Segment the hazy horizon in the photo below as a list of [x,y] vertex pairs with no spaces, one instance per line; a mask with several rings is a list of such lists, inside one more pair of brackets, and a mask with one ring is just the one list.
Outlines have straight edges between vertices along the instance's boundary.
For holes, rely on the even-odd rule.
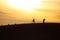
[[0,0],[0,24],[13,24],[17,23],[15,24],[22,23],[32,23],[32,21],[33,17],[36,21],[36,23],[39,22],[39,23],[42,22],[43,18],[47,19],[46,20],[46,22],[53,22],[60,23],[60,0]]

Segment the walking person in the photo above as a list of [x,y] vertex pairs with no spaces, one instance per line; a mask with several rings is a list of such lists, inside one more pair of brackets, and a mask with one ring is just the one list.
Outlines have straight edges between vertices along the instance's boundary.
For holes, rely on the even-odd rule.
[[34,22],[32,23],[35,23],[35,19],[31,20]]
[[43,23],[45,23],[45,17],[43,20]]

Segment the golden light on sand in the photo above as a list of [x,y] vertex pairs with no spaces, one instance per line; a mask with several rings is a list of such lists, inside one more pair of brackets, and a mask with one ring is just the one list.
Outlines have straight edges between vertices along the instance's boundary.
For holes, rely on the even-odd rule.
[[6,0],[6,2],[5,0],[6,4],[11,5],[9,6],[14,7],[20,9],[27,11],[29,10],[29,11],[33,9],[34,8],[38,7],[39,5],[39,4],[43,3],[39,0]]

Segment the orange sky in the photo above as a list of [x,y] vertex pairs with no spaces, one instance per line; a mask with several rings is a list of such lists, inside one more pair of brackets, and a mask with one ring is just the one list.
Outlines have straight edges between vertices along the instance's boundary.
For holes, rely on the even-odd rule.
[[[8,2],[6,2],[6,0],[0,0],[0,26],[1,24],[27,23],[27,22],[29,23],[32,22],[32,18],[35,18],[36,19],[36,22],[42,22],[42,20],[43,18],[46,18],[46,22],[60,22],[60,0],[39,0],[40,2],[39,4],[36,4],[37,7],[35,8],[35,7],[31,8],[28,5],[25,5],[25,8],[24,5],[23,6],[24,9],[21,8],[19,8],[20,6],[22,6],[22,4],[21,5],[19,5],[19,7],[15,7],[16,6],[16,3],[14,4],[15,6],[12,6],[12,5],[8,4]],[[33,2],[29,4],[29,5],[32,4]],[[14,0],[12,2],[14,2]],[[28,7],[28,9],[26,7]],[[33,0],[34,1],[34,0]],[[35,1],[36,1],[36,0]],[[38,1],[37,1],[38,2]],[[26,3],[26,2],[25,3]],[[31,7],[32,7],[32,6]],[[30,9],[29,8],[30,8]]]

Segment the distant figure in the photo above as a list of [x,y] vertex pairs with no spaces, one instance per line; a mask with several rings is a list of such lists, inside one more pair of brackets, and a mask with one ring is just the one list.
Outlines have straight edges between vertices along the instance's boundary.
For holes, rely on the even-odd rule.
[[45,17],[43,20],[43,23],[45,23]]
[[9,24],[8,25],[9,27]]
[[33,23],[35,23],[35,19],[33,19]]

